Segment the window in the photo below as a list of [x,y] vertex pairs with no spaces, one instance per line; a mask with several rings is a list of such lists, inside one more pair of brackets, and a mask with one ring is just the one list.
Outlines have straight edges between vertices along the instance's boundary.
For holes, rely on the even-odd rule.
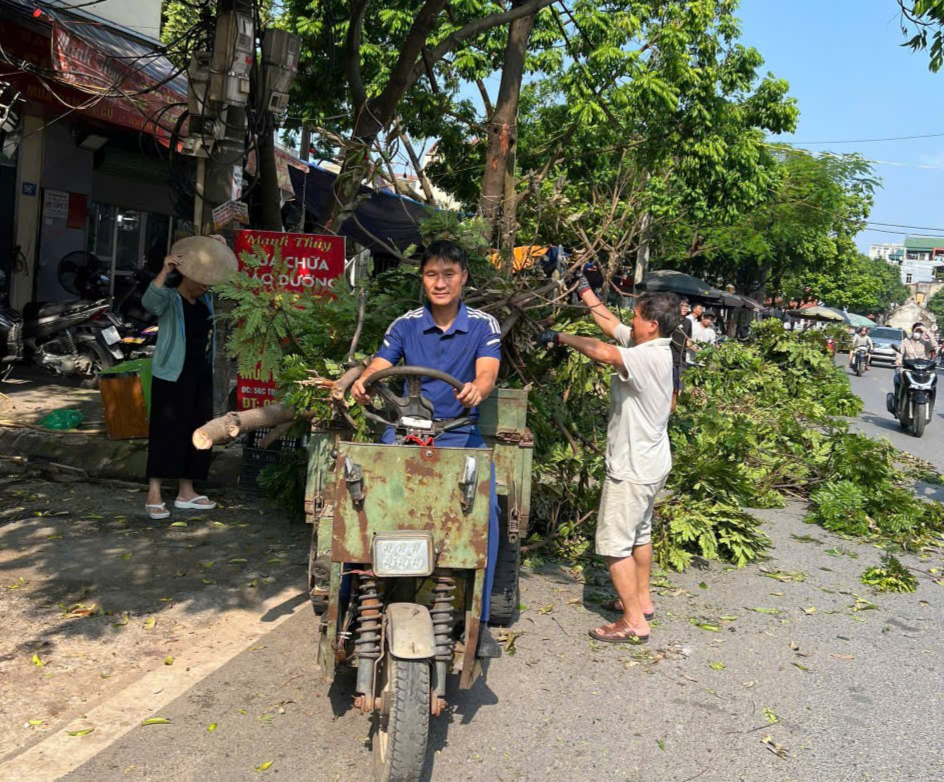
[[906,281],[905,279],[906,284],[910,284],[912,281],[913,274],[909,273],[907,274],[906,275]]

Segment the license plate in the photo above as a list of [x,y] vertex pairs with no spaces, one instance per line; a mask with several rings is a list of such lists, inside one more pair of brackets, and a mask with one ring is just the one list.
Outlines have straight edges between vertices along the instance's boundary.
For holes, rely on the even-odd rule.
[[115,326],[109,326],[103,330],[102,334],[104,339],[108,345],[113,345],[121,341],[121,337]]
[[391,533],[386,535],[375,535],[373,550],[373,568],[375,575],[383,577],[408,576],[429,576],[432,572],[432,537],[427,533]]

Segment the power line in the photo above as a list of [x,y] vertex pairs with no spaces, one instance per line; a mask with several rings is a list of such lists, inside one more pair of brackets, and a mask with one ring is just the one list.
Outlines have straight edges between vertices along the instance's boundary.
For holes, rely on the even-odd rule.
[[779,143],[797,146],[810,145],[841,144],[871,143],[876,142],[896,141],[944,137],[944,133],[930,133],[917,135],[881,138],[836,140],[826,141],[783,141]]
[[906,225],[885,223],[874,221],[865,221],[872,225],[878,225],[888,227],[892,227],[910,229],[925,231],[940,231],[942,236],[944,236],[944,228],[927,227]]
[[[782,143],[761,142],[762,145],[784,153],[800,155],[807,154],[815,157],[837,159],[848,159],[849,155],[830,152],[818,152],[802,149],[783,146]],[[932,164],[921,164],[908,162],[876,160],[859,156],[854,159],[862,162],[877,165],[881,165],[929,170],[944,170],[944,165]]]

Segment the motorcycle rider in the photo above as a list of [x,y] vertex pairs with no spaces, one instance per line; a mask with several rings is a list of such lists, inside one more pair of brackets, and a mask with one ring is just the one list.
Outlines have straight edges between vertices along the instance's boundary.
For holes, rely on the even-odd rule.
[[918,322],[913,324],[910,336],[903,340],[900,344],[895,363],[894,388],[896,400],[901,380],[901,368],[904,360],[925,359],[931,360],[936,353],[937,345],[922,322]]
[[857,350],[862,347],[866,347],[868,349],[866,369],[870,369],[872,358],[873,343],[871,339],[868,335],[868,327],[862,326],[853,337],[852,346],[849,352],[849,360],[848,365],[851,369],[853,363],[853,359]]

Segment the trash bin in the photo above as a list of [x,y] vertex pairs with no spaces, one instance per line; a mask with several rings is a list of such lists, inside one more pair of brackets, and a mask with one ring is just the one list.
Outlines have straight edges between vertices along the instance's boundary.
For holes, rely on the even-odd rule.
[[123,362],[101,372],[100,380],[100,391],[104,412],[104,421],[109,438],[117,440],[148,437],[148,425],[151,396],[152,362],[149,358]]

